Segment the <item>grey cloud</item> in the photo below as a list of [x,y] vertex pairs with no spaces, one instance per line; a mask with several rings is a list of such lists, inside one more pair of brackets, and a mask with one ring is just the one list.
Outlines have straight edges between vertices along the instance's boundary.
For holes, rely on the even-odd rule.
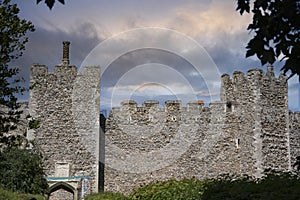
[[[117,106],[115,99],[116,98],[118,102],[123,100],[122,95],[118,97],[113,97],[113,103],[111,106],[112,100],[112,98],[106,98],[112,96],[111,89],[118,84],[117,82],[128,72],[137,66],[147,63],[159,63],[168,66],[187,79],[188,83],[180,82],[171,72],[168,77],[167,75],[158,71],[152,73],[136,75],[132,72],[130,79],[134,79],[134,82],[142,84],[145,78],[150,78],[146,75],[153,76],[154,73],[156,77],[152,80],[162,80],[154,83],[164,83],[172,89],[177,91],[185,87],[173,83],[181,83],[190,85],[192,87],[197,98],[205,100],[205,102],[209,102],[210,96],[209,98],[207,88],[204,79],[194,67],[183,58],[170,52],[156,49],[143,49],[128,53],[115,60],[107,69],[101,77],[102,94],[106,97],[102,99],[101,104],[102,108],[108,109],[112,106]],[[152,89],[147,95],[139,96],[137,92],[130,97],[135,100],[140,104],[149,99],[155,99],[161,102],[170,99],[175,99],[179,96],[183,97],[183,95],[162,95],[158,90]],[[128,90],[128,95],[133,89],[124,86],[124,91]],[[183,104],[196,99],[180,99],[183,100]],[[185,95],[187,98],[191,95]]]
[[246,31],[240,32],[235,32],[229,33],[221,29],[216,35],[212,41],[208,42],[205,41],[205,36],[197,38],[207,51],[217,65],[219,69],[223,73],[231,73],[235,70],[245,71],[250,68],[254,68],[260,66],[260,65],[257,59],[253,57],[249,58],[245,58],[246,52],[246,46],[250,38],[248,33]]
[[[40,27],[36,27],[36,32],[29,34],[29,41],[26,46],[26,51],[25,49],[24,55],[17,60],[12,63],[13,66],[18,66],[21,70],[19,76],[24,77],[26,81],[24,84],[27,88],[29,85],[29,69],[31,65],[35,63],[47,65],[50,71],[54,70],[54,66],[55,66],[61,63],[62,55],[62,41],[67,40],[71,42],[70,51],[70,56],[71,64],[75,65],[80,68],[81,63],[90,51],[103,39],[98,36],[95,28],[91,23],[87,23],[80,24],[70,32],[66,32],[56,29],[53,31],[46,30]],[[29,93],[24,93],[24,95],[19,97],[19,101],[24,101],[28,100]]]
[[[143,49],[127,53],[116,60],[107,68],[102,77],[102,87],[108,87],[113,86],[123,75],[131,69],[137,66],[147,63],[157,63],[162,64],[168,66],[172,68],[185,77],[190,81],[192,86],[193,85],[197,90],[199,86],[203,87],[203,80],[198,82],[201,76],[195,76],[191,77],[191,72],[198,73],[193,67],[193,66],[184,59],[179,56],[169,52],[161,50],[153,49]],[[174,83],[175,80],[170,77],[161,77],[161,79],[169,79],[170,83]],[[142,77],[133,77],[138,81]],[[157,72],[156,76],[160,77],[162,75]]]
[[[178,56],[172,53],[166,51],[155,49],[140,49],[142,50],[137,50],[126,54],[117,59],[108,67],[103,75],[102,80],[108,80],[103,82],[104,86],[110,86],[114,84],[116,80],[118,80],[123,74],[127,72],[131,69],[137,66],[147,63],[159,63],[173,68],[181,73],[187,77],[189,71],[193,69],[190,63]],[[113,80],[111,79],[112,75],[114,78]],[[134,77],[138,79],[140,77]]]

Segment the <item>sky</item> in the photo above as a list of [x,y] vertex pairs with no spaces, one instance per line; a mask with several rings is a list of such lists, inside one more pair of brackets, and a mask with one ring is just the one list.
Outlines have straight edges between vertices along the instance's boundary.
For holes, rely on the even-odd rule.
[[[42,2],[37,5],[35,0],[20,1],[14,0],[18,5],[21,11],[20,16],[32,22],[36,28],[35,32],[28,34],[29,39],[24,55],[12,64],[20,67],[27,84],[29,83],[29,67],[35,63],[43,64],[49,66],[49,71],[53,71],[54,66],[61,63],[62,55],[62,41],[70,41],[70,62],[78,67],[79,72],[86,65],[95,65],[101,67],[101,110],[108,110],[119,105],[121,100],[133,99],[140,105],[146,100],[157,99],[163,105],[167,99],[181,99],[184,105],[190,101],[201,99],[207,103],[219,100],[220,76],[225,73],[231,75],[235,71],[241,71],[245,73],[251,68],[260,68],[266,71],[266,66],[262,66],[255,57],[245,58],[247,41],[253,36],[246,28],[251,21],[251,14],[241,16],[236,10],[236,0],[150,0],[96,0],[66,0],[65,6],[57,2],[51,10]],[[298,77],[289,79],[289,108],[293,111],[298,110]],[[278,76],[280,67],[283,63],[274,64],[276,77]],[[29,96],[27,92],[19,98],[23,101],[28,101]]]

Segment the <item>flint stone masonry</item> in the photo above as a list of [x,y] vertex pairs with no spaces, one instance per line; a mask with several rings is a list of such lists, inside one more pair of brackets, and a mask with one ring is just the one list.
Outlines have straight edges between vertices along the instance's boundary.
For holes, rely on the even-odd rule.
[[300,156],[300,113],[299,111],[294,113],[290,112],[289,115],[289,124],[290,138],[291,160],[291,164],[294,164],[297,156]]
[[221,86],[220,101],[210,103],[208,107],[204,107],[202,101],[190,102],[183,108],[180,101],[166,101],[164,108],[159,107],[159,102],[153,100],[144,102],[143,106],[139,106],[132,100],[122,101],[120,108],[113,108],[106,122],[105,144],[105,190],[122,192],[127,194],[135,188],[154,181],[162,181],[172,178],[180,179],[187,178],[196,178],[201,179],[212,178],[224,173],[235,174],[246,174],[257,177],[261,176],[264,170],[269,168],[286,171],[291,170],[291,163],[295,162],[296,155],[300,155],[299,112],[289,114],[288,105],[286,76],[274,77],[273,67],[269,66],[266,73],[259,69],[249,70],[245,76],[243,72],[234,72],[232,78],[225,73],[221,78]]
[[[84,67],[79,73],[76,67],[69,64],[69,42],[64,42],[63,56],[62,63],[54,68],[54,72],[48,72],[48,68],[43,65],[35,65],[31,67],[31,74],[30,83],[32,88],[30,94],[29,112],[33,118],[40,121],[40,126],[37,130],[29,132],[30,137],[41,150],[46,158],[45,164],[50,188],[50,199],[79,199],[87,192],[96,192],[103,186],[106,191],[115,191],[127,194],[139,186],[155,181],[162,181],[170,179],[196,178],[198,179],[213,178],[221,174],[246,174],[257,177],[261,176],[264,170],[269,168],[286,171],[293,170],[292,165],[300,154],[300,112],[293,113],[288,110],[287,85],[286,77],[282,75],[275,77],[272,66],[269,66],[266,73],[259,69],[249,70],[246,75],[242,72],[235,71],[231,77],[227,74],[222,75],[221,80],[220,101],[212,102],[206,108],[203,101],[193,101],[182,107],[181,100],[174,100],[166,101],[163,108],[159,106],[159,102],[155,100],[145,101],[141,107],[134,100],[124,100],[119,108],[113,108],[107,120],[102,116],[99,124],[100,86],[100,67]],[[103,133],[105,128],[105,138]]]
[[[31,134],[34,141],[38,148],[40,148],[45,157],[46,173],[49,178],[57,177],[55,178],[78,176],[90,176],[90,189],[89,193],[98,191],[99,167],[99,130],[100,80],[100,67],[85,67],[81,72],[77,72],[77,68],[65,62],[60,65],[55,67],[54,72],[50,73],[47,67],[42,65],[35,65],[31,67],[31,72],[30,83],[31,85],[29,110],[32,117],[40,121],[40,127]],[[77,191],[81,188],[73,188]],[[69,58],[64,58],[66,62]],[[58,194],[53,196],[62,196]]]

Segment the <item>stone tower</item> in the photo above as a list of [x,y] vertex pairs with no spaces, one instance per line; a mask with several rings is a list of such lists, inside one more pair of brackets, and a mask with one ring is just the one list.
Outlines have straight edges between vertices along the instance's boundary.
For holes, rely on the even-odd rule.
[[100,70],[99,66],[91,67],[85,67],[78,73],[76,66],[70,65],[69,54],[69,48],[70,42],[63,42],[63,56],[62,63],[54,68],[54,72],[48,72],[48,68],[43,65],[36,64],[31,67],[30,82],[31,87],[29,108],[31,116],[40,121],[40,126],[32,135],[36,146],[44,153],[47,177],[50,188],[49,199],[80,199],[86,194],[93,192],[97,192],[103,181],[99,180],[100,151],[99,147],[100,139],[99,127],[100,75]]
[[268,66],[267,72],[265,73],[261,70],[257,69],[249,70],[246,79],[243,73],[239,72],[234,73],[231,80],[227,74],[222,77],[222,83],[221,100],[237,104],[239,108],[241,123],[246,134],[251,133],[255,140],[252,158],[254,161],[255,175],[259,176],[263,171],[263,170],[268,168],[285,171],[291,169],[290,131],[289,127],[288,92],[287,78],[282,75],[275,77],[272,66]]

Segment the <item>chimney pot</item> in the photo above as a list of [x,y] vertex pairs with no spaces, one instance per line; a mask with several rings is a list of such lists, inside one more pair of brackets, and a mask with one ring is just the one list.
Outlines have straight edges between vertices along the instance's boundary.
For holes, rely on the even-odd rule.
[[64,65],[68,65],[70,64],[69,55],[69,48],[70,42],[68,41],[63,41],[63,55],[62,64]]

